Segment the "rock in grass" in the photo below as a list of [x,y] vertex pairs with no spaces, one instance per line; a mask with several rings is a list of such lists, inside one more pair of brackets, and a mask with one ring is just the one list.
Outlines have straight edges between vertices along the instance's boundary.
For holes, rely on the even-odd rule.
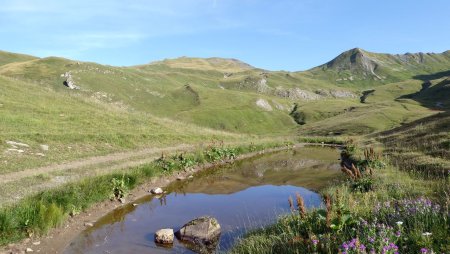
[[195,219],[185,224],[180,230],[176,232],[176,236],[181,240],[190,242],[196,244],[202,244],[206,245],[211,244],[217,242],[220,236],[221,230],[220,224],[218,223],[217,219],[209,216],[204,216]]
[[28,253],[33,252],[33,249],[29,248],[27,248],[25,252]]
[[162,188],[158,187],[156,188],[154,188],[149,191],[153,194],[154,194],[158,195],[163,193],[163,192]]
[[158,230],[155,234],[155,242],[161,244],[172,244],[174,239],[174,233],[173,229],[168,228],[166,229],[162,229]]

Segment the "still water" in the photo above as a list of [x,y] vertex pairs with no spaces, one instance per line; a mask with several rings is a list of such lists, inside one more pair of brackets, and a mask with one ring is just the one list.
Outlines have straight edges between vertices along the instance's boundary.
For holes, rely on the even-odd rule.
[[172,228],[176,231],[187,222],[197,217],[208,215],[215,217],[220,222],[222,233],[217,248],[217,252],[224,252],[230,248],[237,239],[250,230],[275,222],[278,216],[289,213],[288,197],[299,193],[303,197],[307,208],[322,207],[321,197],[315,192],[339,177],[339,152],[336,148],[318,147],[302,147],[293,150],[283,151],[259,156],[224,166],[205,170],[194,175],[192,179],[176,182],[166,187],[167,195],[160,197],[149,195],[137,201],[138,206],[128,205],[120,208],[110,213],[95,223],[94,227],[84,230],[65,250],[66,254],[79,253],[194,253],[186,246],[176,240],[171,248],[157,246],[154,242],[154,233],[160,228]]

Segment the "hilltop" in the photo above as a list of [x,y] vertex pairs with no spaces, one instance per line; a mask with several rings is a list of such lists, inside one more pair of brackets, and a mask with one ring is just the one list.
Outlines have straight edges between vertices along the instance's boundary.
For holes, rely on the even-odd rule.
[[210,58],[201,58],[183,57],[173,59],[167,59],[150,63],[149,65],[160,65],[167,66],[173,68],[189,69],[200,70],[213,70],[225,72],[237,72],[255,69],[254,67],[246,63],[236,59],[231,59],[214,57]]

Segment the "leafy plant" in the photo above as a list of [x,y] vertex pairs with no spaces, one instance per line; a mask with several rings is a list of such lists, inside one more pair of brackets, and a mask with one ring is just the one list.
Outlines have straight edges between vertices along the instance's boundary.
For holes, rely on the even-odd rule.
[[127,181],[129,181],[129,178],[125,178],[125,176],[123,176],[120,178],[113,177],[111,181],[112,188],[112,192],[113,198],[120,199],[120,198],[124,198],[127,194],[128,192]]

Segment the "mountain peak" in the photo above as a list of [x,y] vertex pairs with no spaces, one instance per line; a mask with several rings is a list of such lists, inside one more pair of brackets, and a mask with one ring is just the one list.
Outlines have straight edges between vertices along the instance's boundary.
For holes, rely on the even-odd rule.
[[376,59],[371,57],[371,53],[368,52],[360,48],[353,48],[353,49],[346,51],[342,53],[332,60],[325,64],[318,67],[325,69],[330,69],[339,72],[345,71],[349,71],[353,74],[358,74],[366,76],[373,76],[379,79],[381,79],[376,73],[375,75],[375,70],[378,66]]

